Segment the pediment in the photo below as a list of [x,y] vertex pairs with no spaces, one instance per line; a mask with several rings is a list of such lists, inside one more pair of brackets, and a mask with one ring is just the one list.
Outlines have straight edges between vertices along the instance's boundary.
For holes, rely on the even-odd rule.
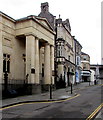
[[53,30],[52,26],[50,25],[46,18],[38,17],[35,18],[38,20],[39,20],[39,22],[48,28],[52,30]]

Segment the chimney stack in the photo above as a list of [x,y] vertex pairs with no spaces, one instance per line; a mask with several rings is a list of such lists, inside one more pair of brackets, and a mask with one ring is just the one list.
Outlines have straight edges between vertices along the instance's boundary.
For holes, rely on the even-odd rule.
[[48,12],[49,12],[49,6],[48,2],[44,2],[46,3],[41,3],[41,12],[45,12],[43,13]]

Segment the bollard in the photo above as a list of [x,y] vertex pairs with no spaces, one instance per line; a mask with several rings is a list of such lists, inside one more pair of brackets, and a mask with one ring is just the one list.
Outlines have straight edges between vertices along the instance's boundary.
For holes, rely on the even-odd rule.
[[50,85],[50,99],[52,99],[52,85]]

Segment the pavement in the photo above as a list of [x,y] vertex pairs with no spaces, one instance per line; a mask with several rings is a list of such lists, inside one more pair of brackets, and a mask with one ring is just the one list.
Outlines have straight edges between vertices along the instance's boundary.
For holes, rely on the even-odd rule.
[[99,113],[98,113],[94,119],[95,120],[103,120],[103,108],[102,108]]
[[6,107],[12,105],[19,104],[17,103],[32,102],[41,102],[45,101],[43,102],[48,101],[57,101],[69,98],[70,97],[76,96],[77,95],[76,92],[77,90],[84,89],[87,87],[89,87],[93,85],[93,83],[90,83],[90,86],[88,82],[82,82],[84,83],[80,83],[76,85],[73,85],[73,92],[71,95],[71,88],[70,86],[66,88],[58,89],[54,91],[52,91],[52,99],[50,99],[50,92],[43,93],[39,94],[30,95],[20,96],[14,98],[10,98],[1,100],[1,107]]

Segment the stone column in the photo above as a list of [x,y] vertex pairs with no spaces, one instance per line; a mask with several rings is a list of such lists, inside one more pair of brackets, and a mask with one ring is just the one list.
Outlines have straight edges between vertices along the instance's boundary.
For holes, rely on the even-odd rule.
[[51,84],[51,79],[50,74],[51,76],[50,71],[50,45],[47,43],[45,43],[44,54],[44,84]]
[[41,83],[39,81],[39,41],[37,37],[35,43],[36,44],[35,47],[35,78],[36,82],[35,80],[36,84],[37,84]]
[[27,35],[26,36],[26,76],[28,73],[28,83],[35,83],[35,36],[34,36],[31,34]]
[[51,70],[51,81],[53,85],[54,83],[54,78],[53,74],[54,70],[54,47],[53,44],[50,48],[50,54],[51,52],[50,56],[51,54],[50,58]]
[[40,48],[39,53],[39,70],[40,72],[38,73],[42,74],[42,58],[43,60],[42,55],[41,49],[43,48]]
[[[2,45],[2,16],[0,16],[0,85],[2,83],[2,78],[3,80],[2,76],[3,70],[3,58]],[[2,86],[0,86],[0,87],[1,87]]]

